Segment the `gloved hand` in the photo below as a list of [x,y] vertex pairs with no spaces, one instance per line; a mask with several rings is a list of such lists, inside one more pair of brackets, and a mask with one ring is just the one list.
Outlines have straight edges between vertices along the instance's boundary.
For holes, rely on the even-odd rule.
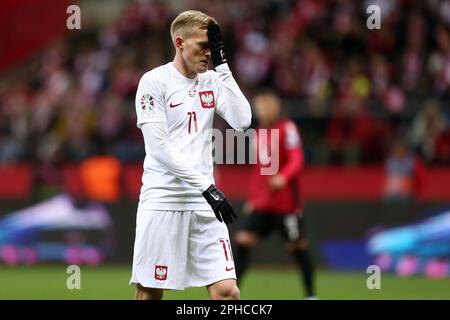
[[210,23],[207,28],[207,34],[211,50],[211,54],[212,62],[215,67],[227,62],[224,49],[224,45],[218,24]]
[[224,194],[213,184],[209,188],[202,193],[205,198],[212,208],[217,218],[220,222],[224,222],[228,224],[233,222],[233,219],[237,219],[238,217],[234,211],[230,203]]

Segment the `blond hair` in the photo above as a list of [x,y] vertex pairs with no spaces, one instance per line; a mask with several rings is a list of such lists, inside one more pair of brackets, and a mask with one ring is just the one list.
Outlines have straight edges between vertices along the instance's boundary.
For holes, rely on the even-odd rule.
[[217,21],[212,17],[200,11],[193,10],[189,10],[181,13],[174,19],[171,25],[170,31],[173,43],[175,44],[176,35],[177,36],[180,34],[186,38],[190,36],[190,33],[194,27],[200,27],[201,29],[206,28],[209,23],[217,23]]

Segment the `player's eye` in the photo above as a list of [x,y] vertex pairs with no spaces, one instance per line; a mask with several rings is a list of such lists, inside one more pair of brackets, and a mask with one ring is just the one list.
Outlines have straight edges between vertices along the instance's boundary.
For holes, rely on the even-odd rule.
[[209,49],[210,45],[209,47],[209,43],[200,43],[199,45],[201,49],[205,49],[203,50]]

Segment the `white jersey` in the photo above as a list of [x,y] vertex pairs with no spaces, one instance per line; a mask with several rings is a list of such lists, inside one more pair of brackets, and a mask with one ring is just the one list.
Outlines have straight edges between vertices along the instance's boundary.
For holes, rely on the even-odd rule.
[[212,210],[201,193],[214,183],[210,128],[212,129],[215,111],[226,120],[234,129],[242,130],[250,126],[251,116],[250,106],[234,80],[227,64],[217,67],[215,71],[209,71],[199,74],[193,79],[187,78],[178,71],[171,62],[147,72],[140,80],[136,96],[137,126],[143,131],[146,153],[139,205],[139,210]]

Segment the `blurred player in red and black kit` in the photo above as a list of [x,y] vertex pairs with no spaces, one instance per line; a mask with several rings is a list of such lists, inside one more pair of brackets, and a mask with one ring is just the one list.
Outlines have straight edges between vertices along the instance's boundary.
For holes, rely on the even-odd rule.
[[[307,251],[308,244],[303,232],[303,205],[299,188],[299,177],[304,164],[303,151],[299,132],[294,122],[280,117],[281,107],[281,101],[275,93],[270,91],[263,91],[255,96],[253,105],[259,124],[254,145],[260,149],[264,139],[270,143],[273,129],[278,129],[279,138],[277,142],[279,155],[279,169],[276,174],[268,175],[262,174],[261,168],[272,166],[273,162],[263,166],[267,161],[261,161],[267,151],[257,151],[257,163],[254,167],[251,178],[251,187],[249,198],[244,207],[244,211],[248,213],[244,219],[243,226],[235,235],[234,241],[236,245],[235,257],[237,280],[241,281],[244,274],[248,267],[251,251],[257,243],[275,229],[279,231],[287,243],[288,250],[291,252],[301,271],[307,297],[314,298],[313,277],[314,270]],[[267,129],[267,137],[262,133],[262,129]],[[278,149],[268,146],[271,151]]]

